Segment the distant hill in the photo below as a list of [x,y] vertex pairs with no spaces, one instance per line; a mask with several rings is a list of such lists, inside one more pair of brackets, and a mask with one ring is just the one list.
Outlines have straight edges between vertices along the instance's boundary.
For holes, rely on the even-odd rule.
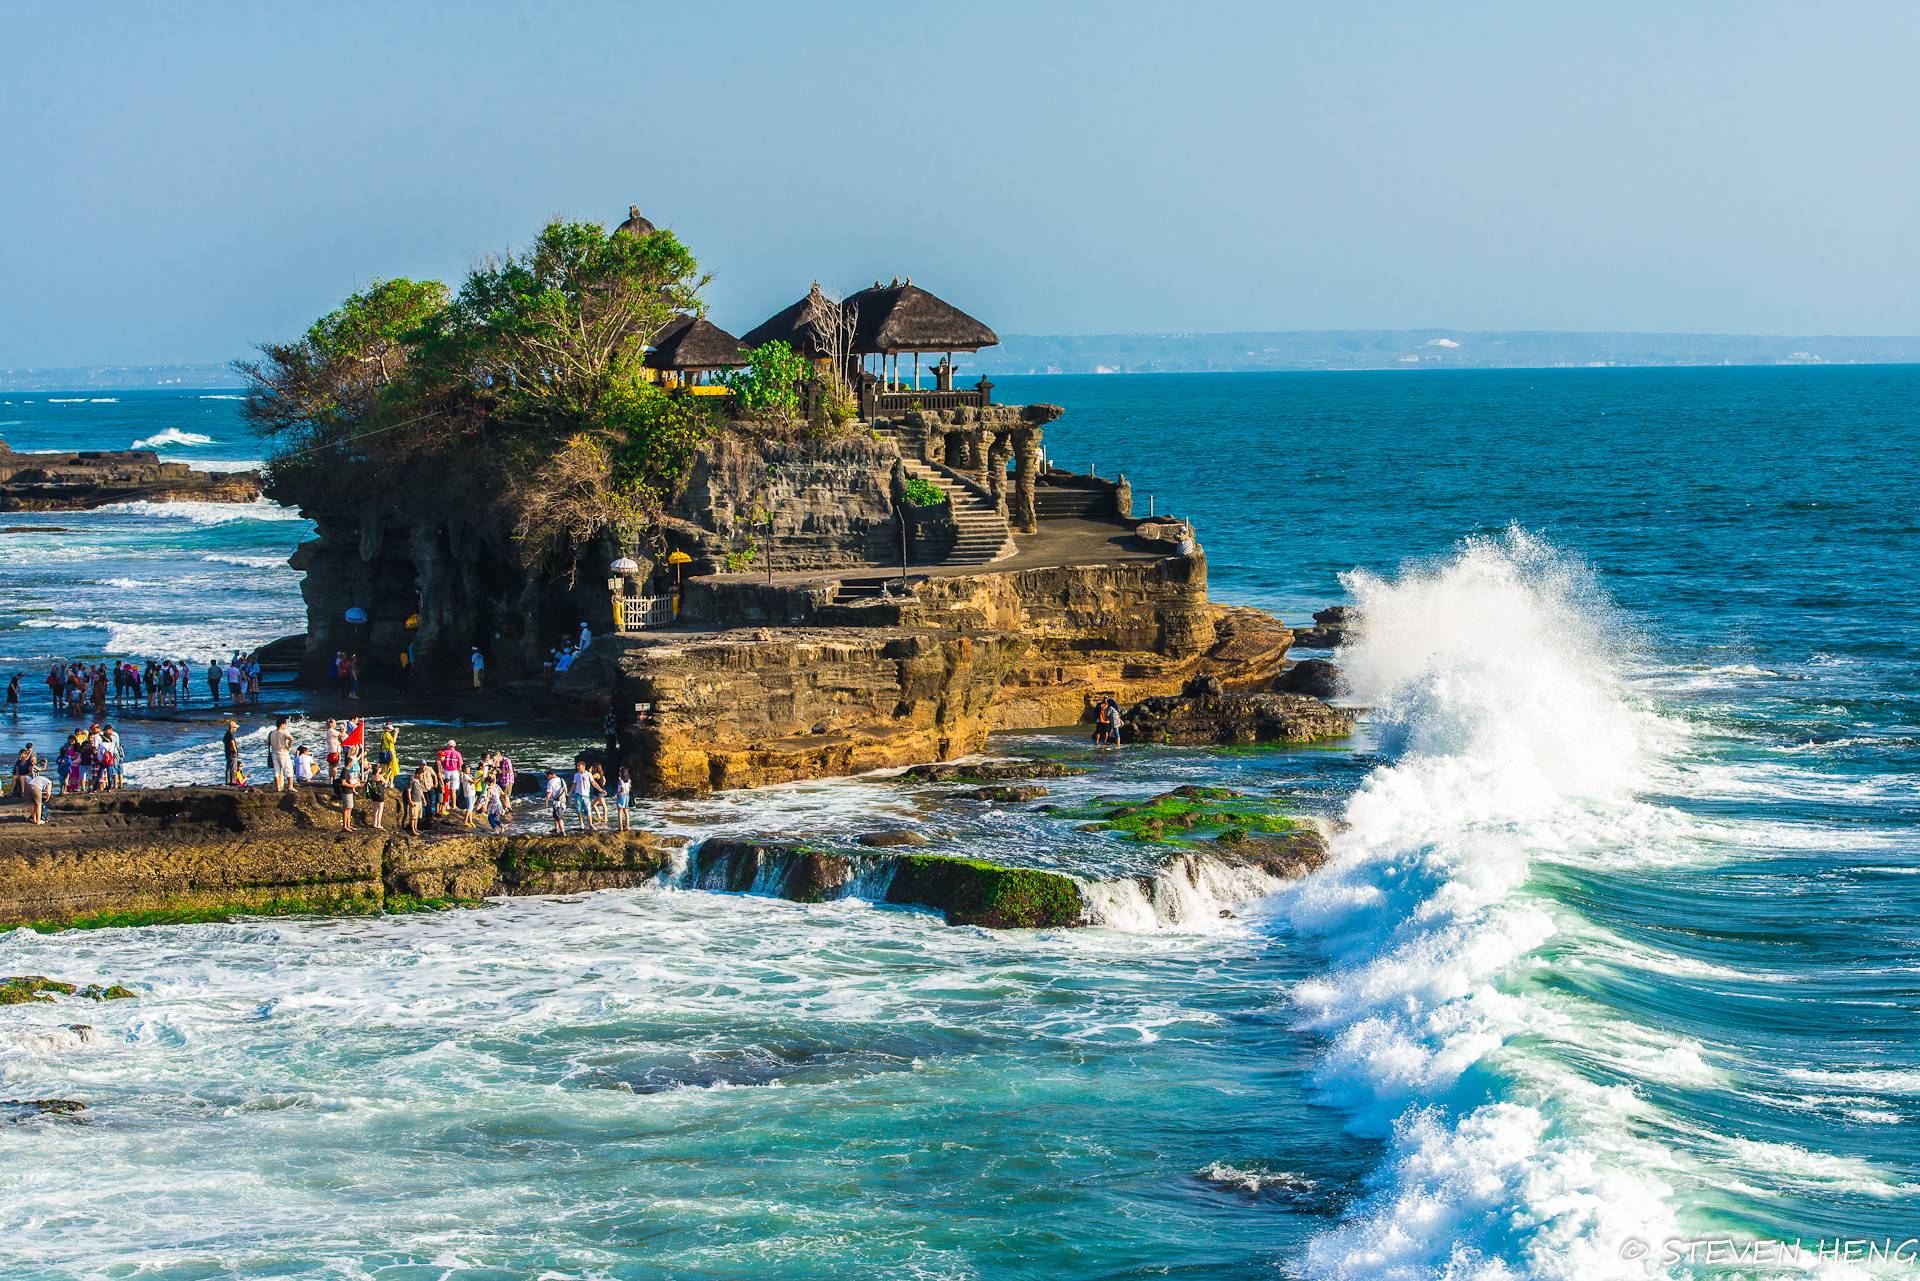
[[[1625,366],[1780,365],[1920,363],[1920,337],[1803,336],[1555,331],[1475,331],[1423,329],[1078,335],[1008,335],[999,347],[956,359],[962,372],[997,374],[1101,373],[1162,373],[1444,368],[1563,368]],[[240,380],[225,363],[165,365],[106,365],[37,369],[0,369],[0,391],[103,390],[236,387]]]
[[1009,335],[999,347],[978,353],[975,367],[990,374],[1219,372],[1439,368],[1546,368],[1565,367],[1920,363],[1920,338],[1528,331],[1386,330],[1133,334],[1070,336]]
[[199,364],[105,365],[34,369],[0,369],[0,391],[135,390],[178,388],[215,389],[240,387],[241,381],[226,363]]

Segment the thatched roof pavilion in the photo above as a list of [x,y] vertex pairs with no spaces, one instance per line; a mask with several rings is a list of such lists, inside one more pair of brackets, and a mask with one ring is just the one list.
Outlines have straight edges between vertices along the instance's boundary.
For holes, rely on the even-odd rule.
[[929,292],[912,284],[910,278],[906,283],[878,284],[849,296],[841,305],[856,315],[853,351],[858,354],[973,351],[998,344],[997,335],[988,326]]
[[813,317],[819,313],[817,309],[834,306],[815,281],[806,297],[787,307],[741,336],[740,342],[749,349],[774,341],[784,341],[797,352],[807,357],[817,359],[829,354],[813,323]]
[[664,371],[697,371],[739,367],[747,364],[747,350],[741,341],[702,317],[684,315],[677,318],[655,338],[644,362],[647,367]]

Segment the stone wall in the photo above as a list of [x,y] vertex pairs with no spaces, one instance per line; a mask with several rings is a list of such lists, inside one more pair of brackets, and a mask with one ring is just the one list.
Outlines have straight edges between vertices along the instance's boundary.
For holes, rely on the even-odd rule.
[[675,541],[701,561],[700,569],[723,568],[728,553],[754,548],[750,569],[765,570],[770,518],[775,571],[841,568],[884,563],[897,558],[898,539],[893,486],[899,452],[892,440],[856,432],[829,439],[768,437],[732,429],[697,456],[684,491],[673,507]]
[[616,703],[623,716],[622,737],[638,788],[647,793],[678,795],[862,771],[965,754],[983,746],[999,684],[1024,646],[1014,635],[847,628],[774,632],[737,631],[694,642],[622,637]]
[[616,638],[600,660],[611,665],[627,760],[643,792],[688,794],[939,760],[979,750],[992,729],[1050,727],[1080,723],[1096,699],[1112,695],[1124,704],[1178,692],[1194,675],[1213,674],[1229,689],[1260,688],[1283,668],[1292,632],[1259,611],[1217,608],[1205,599],[1205,560],[1197,554],[1003,573],[934,577],[918,582],[912,598],[839,606],[823,604],[820,589],[740,586],[728,608],[762,612],[780,631],[742,627],[692,640],[665,634]]

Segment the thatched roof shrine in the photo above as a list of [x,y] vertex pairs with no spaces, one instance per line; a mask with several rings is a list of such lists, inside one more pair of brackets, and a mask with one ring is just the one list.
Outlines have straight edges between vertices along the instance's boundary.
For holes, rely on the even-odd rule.
[[645,366],[661,370],[701,370],[739,367],[747,363],[746,349],[740,340],[700,316],[684,315],[677,318],[653,340],[652,349],[645,358]]

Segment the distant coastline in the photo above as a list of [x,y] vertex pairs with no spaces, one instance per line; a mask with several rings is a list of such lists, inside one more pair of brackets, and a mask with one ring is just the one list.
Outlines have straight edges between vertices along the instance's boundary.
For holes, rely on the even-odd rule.
[[[1409,329],[1005,336],[998,347],[955,359],[958,372],[991,377],[1006,375],[1266,372],[1322,370],[1508,369],[1647,367],[1871,365],[1920,363],[1920,336],[1797,336],[1579,331],[1488,331]],[[241,380],[225,362],[104,365],[0,369],[0,393],[105,390],[221,390],[241,387]]]

